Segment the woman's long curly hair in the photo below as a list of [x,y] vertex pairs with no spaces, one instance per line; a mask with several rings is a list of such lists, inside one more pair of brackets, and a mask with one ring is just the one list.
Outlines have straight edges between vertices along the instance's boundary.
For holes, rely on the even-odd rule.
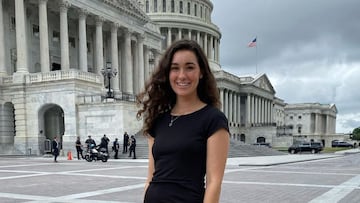
[[156,119],[159,115],[172,109],[176,101],[176,95],[170,85],[169,77],[170,69],[174,54],[178,51],[183,50],[191,51],[196,55],[200,70],[203,77],[199,81],[197,89],[197,93],[201,101],[209,105],[219,108],[220,104],[219,97],[219,93],[216,85],[216,81],[210,69],[207,58],[199,45],[194,40],[180,40],[173,43],[165,52],[151,78],[146,82],[144,91],[137,95],[137,103],[140,107],[140,109],[137,113],[137,118],[140,119],[143,115],[144,119],[143,133],[147,136]]

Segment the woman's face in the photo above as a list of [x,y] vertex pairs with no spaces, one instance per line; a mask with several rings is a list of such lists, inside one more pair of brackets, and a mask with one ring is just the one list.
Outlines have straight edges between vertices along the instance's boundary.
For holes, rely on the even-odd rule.
[[171,87],[178,97],[197,97],[197,87],[199,83],[199,80],[202,76],[198,62],[195,53],[191,51],[187,50],[180,50],[175,53],[172,60],[170,69],[169,78]]

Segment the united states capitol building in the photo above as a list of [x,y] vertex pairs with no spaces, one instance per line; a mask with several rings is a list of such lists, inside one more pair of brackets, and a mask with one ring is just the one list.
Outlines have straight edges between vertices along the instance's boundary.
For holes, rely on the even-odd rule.
[[121,138],[124,131],[135,134],[140,131],[143,122],[136,120],[135,95],[141,91],[146,80],[154,69],[163,52],[173,41],[184,38],[195,40],[201,45],[209,60],[212,70],[216,77],[222,103],[221,109],[228,117],[232,139],[238,142],[252,143],[261,142],[269,143],[273,146],[288,146],[298,140],[321,141],[327,146],[336,136],[335,132],[337,109],[335,105],[314,103],[288,104],[283,100],[276,97],[276,92],[266,74],[259,74],[252,76],[237,76],[223,70],[220,61],[220,45],[222,36],[219,27],[212,23],[211,15],[214,8],[211,0],[50,0],[0,0],[0,145],[2,151],[24,154],[30,153],[39,155],[47,153],[49,149],[48,142],[55,136],[59,137],[64,151],[73,150],[76,137],[80,136],[83,141],[90,135],[99,140],[105,133],[112,141],[117,137]]

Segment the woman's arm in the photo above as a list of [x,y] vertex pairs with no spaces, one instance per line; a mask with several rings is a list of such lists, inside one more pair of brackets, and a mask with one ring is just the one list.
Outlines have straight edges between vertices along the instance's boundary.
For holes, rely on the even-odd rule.
[[220,198],[221,186],[224,174],[225,167],[228,153],[229,143],[229,135],[228,131],[224,129],[220,129],[208,138],[207,143],[207,150],[206,173],[206,187],[204,199],[203,203],[218,203]]
[[150,182],[152,179],[154,171],[154,159],[152,153],[152,149],[154,142],[154,138],[150,136],[148,136],[148,158],[149,156],[148,161],[149,159],[148,164],[148,172],[147,179],[145,185],[145,193],[147,189],[150,183]]

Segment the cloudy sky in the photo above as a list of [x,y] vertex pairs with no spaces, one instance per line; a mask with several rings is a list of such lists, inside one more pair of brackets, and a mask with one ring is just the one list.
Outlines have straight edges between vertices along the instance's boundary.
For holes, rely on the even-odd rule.
[[[336,132],[341,133],[347,133],[360,126],[360,0],[211,0],[214,5],[212,20],[220,29],[222,33],[220,58],[223,69],[238,76],[260,73],[266,73],[275,89],[276,95],[287,103],[310,103],[335,104],[338,110]],[[248,48],[247,44],[255,37],[257,37],[257,47]]]

